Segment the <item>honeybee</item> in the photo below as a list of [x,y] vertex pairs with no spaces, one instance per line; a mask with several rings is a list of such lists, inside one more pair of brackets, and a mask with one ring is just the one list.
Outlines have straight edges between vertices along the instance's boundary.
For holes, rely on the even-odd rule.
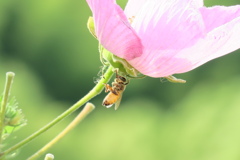
[[110,93],[108,93],[108,94],[104,99],[102,105],[108,108],[112,106],[114,103],[115,105],[115,110],[118,109],[119,106],[121,101],[123,91],[125,90],[126,86],[129,82],[125,77],[119,76],[116,72],[116,77],[111,87],[109,84],[105,84],[105,92],[109,92],[110,91]]

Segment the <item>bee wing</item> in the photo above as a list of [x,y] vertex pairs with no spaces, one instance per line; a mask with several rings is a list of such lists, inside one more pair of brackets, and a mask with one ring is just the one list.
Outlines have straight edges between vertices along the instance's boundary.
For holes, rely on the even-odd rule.
[[121,100],[122,98],[122,94],[120,94],[120,96],[118,100],[116,101],[115,106],[115,110],[117,110],[120,105]]

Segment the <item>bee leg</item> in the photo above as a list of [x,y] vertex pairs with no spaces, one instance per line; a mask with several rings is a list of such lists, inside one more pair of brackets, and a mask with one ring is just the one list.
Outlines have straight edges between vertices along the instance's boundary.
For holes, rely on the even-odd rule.
[[116,68],[113,70],[116,74],[116,79],[118,77],[118,73],[119,69],[117,68]]
[[118,95],[117,91],[113,89],[114,88],[109,85],[109,84],[105,84],[105,92],[109,92],[109,91],[116,95]]
[[120,77],[118,73],[119,71],[119,69],[117,67],[115,70],[116,76],[116,78],[119,78]]
[[112,92],[113,91],[112,87],[108,84],[104,84],[105,86],[105,92],[107,92],[111,91]]

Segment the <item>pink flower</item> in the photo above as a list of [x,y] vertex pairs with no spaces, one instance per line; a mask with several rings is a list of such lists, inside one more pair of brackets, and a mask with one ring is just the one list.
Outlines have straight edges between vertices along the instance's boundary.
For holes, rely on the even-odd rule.
[[187,72],[211,60],[229,53],[240,48],[240,5],[227,7],[223,6],[216,6],[207,8],[203,6],[203,0],[129,0],[124,11],[116,4],[115,0],[87,0],[93,14],[96,35],[100,43],[108,50],[117,56],[126,60],[135,68],[143,74],[153,77],[165,77],[174,74]]

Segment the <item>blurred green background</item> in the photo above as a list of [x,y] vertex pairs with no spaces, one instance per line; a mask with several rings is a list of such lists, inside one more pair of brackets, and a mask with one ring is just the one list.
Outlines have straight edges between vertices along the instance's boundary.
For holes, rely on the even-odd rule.
[[[106,94],[103,93],[91,101],[96,105],[95,111],[90,115],[73,131],[49,151],[54,154],[57,160],[64,160],[68,159],[75,160],[144,160],[148,159],[155,160],[240,160],[240,154],[240,69],[240,50],[229,55],[212,61],[190,72],[179,75],[176,77],[188,80],[186,84],[175,84],[167,82],[163,82],[158,79],[150,78],[132,80],[124,93],[122,102],[119,110],[107,109],[101,106],[101,102]],[[41,127],[61,113],[83,96],[93,87],[101,65],[97,48],[98,42],[91,36],[86,27],[86,22],[91,13],[85,0],[43,0],[39,1],[25,0],[18,1],[14,0],[0,0],[0,89],[3,90],[6,71],[14,71],[16,75],[11,94],[16,97],[28,121],[28,125],[13,134],[8,140],[7,145],[17,142]],[[25,159],[51,139],[74,118],[74,114],[23,148],[18,154],[18,160]],[[205,0],[206,6],[219,5],[233,5],[240,4],[239,0]],[[118,0],[123,7],[127,0]]]

